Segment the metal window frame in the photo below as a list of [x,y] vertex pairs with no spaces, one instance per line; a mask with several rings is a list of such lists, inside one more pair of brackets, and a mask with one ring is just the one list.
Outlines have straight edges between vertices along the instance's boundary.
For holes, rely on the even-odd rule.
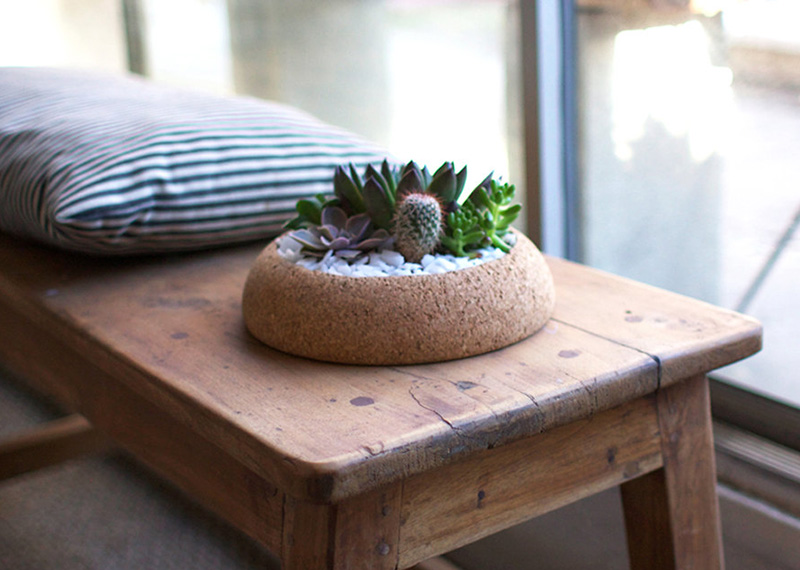
[[573,0],[520,0],[520,34],[526,175],[528,233],[546,254],[578,260],[580,254],[575,223],[578,214],[575,193],[577,186],[577,128],[576,124],[575,13]]
[[[580,261],[581,251],[579,240],[580,208],[577,200],[579,137],[577,122],[577,33],[575,0],[520,0],[523,99],[524,103],[528,232],[545,253]],[[740,387],[722,376],[711,374],[711,397],[712,415],[717,426],[715,442],[720,468],[720,481],[797,516],[800,510],[800,409]]]

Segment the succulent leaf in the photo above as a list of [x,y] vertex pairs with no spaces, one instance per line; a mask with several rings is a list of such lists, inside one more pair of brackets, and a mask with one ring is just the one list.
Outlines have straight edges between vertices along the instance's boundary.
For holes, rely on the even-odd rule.
[[334,205],[338,200],[328,198],[323,194],[319,194],[315,196],[316,201],[305,199],[299,200],[296,206],[297,213],[296,217],[286,222],[284,226],[287,229],[298,229],[304,227],[311,227],[321,224],[320,219],[321,209],[328,205]]
[[302,228],[294,231],[290,234],[292,238],[304,246],[304,250],[311,251],[321,251],[326,249],[326,247],[322,242],[318,233],[311,229]]
[[465,165],[456,175],[456,193],[454,201],[458,201],[462,193],[466,183],[467,175],[467,168]]
[[403,168],[401,172],[400,178],[404,177],[408,172],[412,170],[416,171],[419,176],[421,180],[420,170],[417,164],[412,160],[407,163]]
[[374,177],[369,177],[365,183],[363,194],[366,212],[375,225],[379,228],[389,229],[391,225],[394,212],[394,204],[387,191],[380,183],[378,178]]
[[399,179],[399,176],[396,170],[391,167],[388,161],[385,158],[381,165],[381,173],[387,184],[387,188],[390,192],[394,200],[396,200],[397,190],[397,183]]
[[[387,178],[370,164],[367,168],[365,175],[367,182],[371,179],[374,179],[383,191],[392,209],[394,209],[395,203],[395,191]],[[365,182],[364,186],[365,190],[367,185]]]
[[363,240],[371,226],[371,220],[367,214],[358,214],[347,219],[344,226],[345,231],[351,235],[355,239],[359,241]]
[[350,176],[357,188],[358,188],[359,192],[363,192],[363,185],[359,174],[354,164],[353,163],[349,163]]
[[320,223],[321,206],[318,202],[314,202],[310,200],[302,199],[297,202],[296,209],[299,215],[310,222],[318,224]]
[[338,207],[325,207],[321,213],[321,225],[326,226],[332,226],[335,228],[342,228],[347,220],[347,215],[344,210]]
[[362,241],[356,245],[356,248],[361,251],[367,251],[381,249],[389,246],[393,240],[392,236],[386,230],[380,229],[372,233],[370,237]]
[[341,202],[343,207],[352,213],[359,213],[364,211],[364,206],[362,194],[360,186],[360,180],[352,164],[350,166],[351,173],[355,173],[355,179],[351,178],[342,166],[338,166],[336,169],[333,182],[335,195]]
[[444,163],[434,174],[430,184],[427,189],[428,192],[440,197],[444,204],[449,204],[455,201],[456,197],[457,184],[457,180],[452,163]]
[[421,178],[423,185],[423,189],[431,185],[432,177],[427,167],[428,166],[424,166],[420,171]]
[[413,169],[407,166],[397,186],[397,194],[398,200],[407,195],[413,193],[421,193],[424,189],[421,171],[413,163],[409,163],[409,166],[413,164]]

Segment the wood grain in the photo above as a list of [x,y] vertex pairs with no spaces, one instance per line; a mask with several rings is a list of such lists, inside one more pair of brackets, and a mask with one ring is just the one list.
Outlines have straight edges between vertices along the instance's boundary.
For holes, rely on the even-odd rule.
[[[0,357],[6,366],[44,392],[61,396],[63,401],[91,417],[94,426],[200,502],[273,550],[279,549],[282,494],[276,488],[217,446],[200,436],[122,383],[117,378],[86,359],[84,354],[65,345],[62,338],[22,318],[0,300]],[[39,354],[38,358],[30,358],[28,354]]]
[[568,323],[586,331],[601,331],[603,337],[649,355],[660,364],[660,385],[665,386],[697,374],[701,374],[731,363],[756,352],[761,349],[761,326],[755,319],[683,296],[563,260],[548,258],[557,286],[557,305],[553,320]]
[[657,396],[659,424],[664,465],[663,472],[625,483],[622,488],[631,565],[635,569],[677,569],[718,570],[724,567],[721,546],[721,537],[707,380],[701,374],[659,392]]
[[337,505],[325,505],[303,502],[288,496],[285,503],[283,524],[282,569],[287,570],[394,570],[398,563],[398,540],[401,511],[401,484],[371,491],[357,498],[347,500]]
[[[259,245],[188,255],[101,261],[47,250],[0,236],[0,359],[41,389],[74,410],[229,520],[283,556],[286,568],[402,568],[615,484],[624,483],[632,543],[644,545],[631,555],[637,565],[655,552],[667,567],[720,568],[706,380],[702,373],[751,354],[760,347],[761,325],[746,317],[560,260],[548,260],[555,276],[557,304],[553,319],[535,336],[499,351],[453,362],[415,366],[367,367],[328,364],[286,355],[264,346],[246,332],[241,313],[241,291]],[[649,506],[663,510],[648,518]]]
[[468,459],[410,479],[404,483],[400,567],[407,567],[432,556],[441,554],[490,534],[618,484],[633,477],[661,467],[660,440],[655,401],[648,396],[597,415],[506,446],[476,454]]
[[675,562],[674,543],[670,521],[669,500],[667,496],[664,469],[659,469],[621,485],[621,491],[630,565],[631,570],[676,570]]
[[0,481],[88,454],[102,451],[111,447],[111,441],[103,434],[94,429],[85,418],[76,414],[48,422],[0,443]]
[[[503,350],[453,363],[387,368],[330,365],[281,354],[257,342],[243,328],[240,303],[241,287],[257,248],[242,248],[199,255],[125,261],[76,259],[34,248],[0,246],[0,260],[6,269],[0,276],[0,294],[24,320],[37,321],[114,378],[290,494],[310,500],[334,502],[439,465],[475,451],[516,439],[592,414],[656,389],[656,364],[644,354],[558,322],[528,340]],[[80,394],[54,379],[47,387],[78,410]],[[31,340],[25,354],[37,354]]]

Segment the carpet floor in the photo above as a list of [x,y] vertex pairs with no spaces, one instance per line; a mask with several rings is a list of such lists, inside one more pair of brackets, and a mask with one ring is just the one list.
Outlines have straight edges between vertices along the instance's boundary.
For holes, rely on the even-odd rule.
[[[195,503],[121,451],[80,459],[0,482],[0,570],[220,570],[279,569],[279,562],[259,545]],[[62,415],[57,408],[30,392],[8,373],[0,369],[0,440]]]

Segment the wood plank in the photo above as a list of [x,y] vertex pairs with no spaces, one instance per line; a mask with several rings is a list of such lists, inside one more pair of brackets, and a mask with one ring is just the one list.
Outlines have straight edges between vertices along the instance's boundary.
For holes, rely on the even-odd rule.
[[664,470],[660,469],[627,482],[621,485],[621,496],[624,507],[624,513],[628,550],[631,570],[676,570],[672,530],[669,518],[669,500],[667,496]]
[[606,338],[648,354],[659,362],[661,369],[661,385],[665,386],[697,374],[702,374],[741,359],[760,350],[762,331],[760,323],[749,317],[683,296],[563,260],[547,258],[556,282],[557,298],[554,320],[599,334]]
[[404,483],[400,567],[406,567],[585,497],[661,466],[659,429],[654,398],[646,397],[602,413],[590,419],[576,422],[506,446],[476,454],[470,458],[429,473],[413,477]]
[[720,526],[707,380],[704,376],[697,376],[660,391],[657,396],[659,424],[664,461],[663,473],[649,476],[623,484],[623,504],[625,509],[631,565],[633,569],[675,569],[718,570],[723,567]]
[[[109,375],[236,458],[258,474],[300,499],[334,502],[453,460],[466,454],[520,438],[592,414],[656,389],[656,364],[646,355],[560,323],[548,328],[531,339],[495,353],[445,364],[385,368],[331,365],[283,355],[254,341],[244,329],[240,312],[241,286],[258,248],[249,247],[188,256],[133,260],[89,260],[0,242],[0,295],[22,319],[37,322]],[[53,378],[46,387],[79,409],[88,390],[77,390]],[[29,342],[25,354],[40,354],[43,349]]]
[[343,502],[338,505],[322,505],[299,501],[287,496],[284,512],[284,536],[281,554],[283,570],[395,570],[398,562],[398,539],[401,511],[401,484],[395,484]]
[[0,356],[8,368],[47,393],[61,395],[66,403],[82,411],[91,419],[94,426],[186,492],[195,499],[274,551],[279,549],[281,537],[282,494],[272,485],[217,446],[212,444],[119,381],[116,377],[86,360],[81,353],[64,346],[51,330],[45,330],[22,318],[3,304],[0,298]]
[[92,453],[96,453],[110,448],[112,444],[106,436],[94,429],[84,417],[76,414],[48,422],[0,443],[0,481]]
[[367,570],[392,570],[397,568],[399,557],[399,534],[402,510],[402,482],[370,492],[363,496],[343,502],[337,507],[336,548],[334,568],[338,570],[362,569]]
[[285,502],[283,524],[283,538],[281,548],[281,570],[329,570],[332,566],[332,549],[330,545],[333,540],[334,528],[335,507],[328,505],[314,504],[301,501],[287,495]]

